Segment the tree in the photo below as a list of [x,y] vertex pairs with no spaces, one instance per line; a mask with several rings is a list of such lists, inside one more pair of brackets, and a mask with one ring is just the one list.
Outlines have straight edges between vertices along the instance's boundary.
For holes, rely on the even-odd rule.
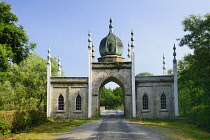
[[148,72],[143,72],[136,75],[137,76],[154,76],[154,75]]
[[184,27],[184,31],[188,33],[182,38],[181,39],[179,45],[182,46],[187,46],[194,51],[193,54],[190,55],[186,58],[188,62],[189,67],[188,71],[186,71],[193,81],[193,85],[195,88],[203,90],[203,92],[199,94],[195,97],[201,99],[197,102],[201,102],[198,104],[209,104],[210,100],[210,66],[209,68],[210,60],[210,13],[207,14],[203,16],[201,16],[191,15],[182,22],[182,23]]
[[[47,76],[46,67],[47,60],[41,57],[35,53],[36,54],[30,54],[27,59],[23,60],[19,65],[15,64],[14,65],[8,73],[9,77],[8,81],[6,81],[7,85],[11,85],[6,87],[3,83],[4,88],[0,91],[1,97],[6,99],[8,95],[13,94],[12,98],[10,98],[11,102],[4,102],[4,104],[8,104],[8,107],[11,103],[15,104],[15,107],[11,108],[7,108],[8,110],[15,109],[39,109],[44,110],[46,106],[46,97],[47,93],[46,80]],[[57,64],[56,58],[51,58],[52,66],[52,76],[57,76]]]
[[105,106],[108,109],[116,109],[123,105],[124,103],[124,95],[121,88],[119,87],[117,87],[114,89],[113,90],[105,88],[106,87],[103,87],[100,92],[100,104],[101,106]]
[[210,66],[209,68],[210,60],[210,14],[205,14],[207,15],[201,16],[191,15],[185,19],[182,23],[184,27],[184,31],[188,33],[182,37],[180,40],[179,46],[187,46],[194,51],[193,52],[192,54],[185,55],[183,59],[178,62],[178,67],[179,77],[178,81],[179,93],[179,102],[180,114],[185,115],[189,113],[194,107],[202,105],[209,105],[210,99]]
[[28,54],[30,54],[30,50],[32,50],[34,49],[36,45],[34,43],[30,43],[28,37],[22,25],[17,25],[18,20],[17,16],[10,12],[11,8],[12,7],[4,2],[1,2],[0,5],[0,55],[4,54],[0,58],[0,64],[3,64],[0,70],[2,70],[0,72],[5,72],[8,70],[9,66],[8,59],[11,62],[19,64],[21,61],[27,58]]

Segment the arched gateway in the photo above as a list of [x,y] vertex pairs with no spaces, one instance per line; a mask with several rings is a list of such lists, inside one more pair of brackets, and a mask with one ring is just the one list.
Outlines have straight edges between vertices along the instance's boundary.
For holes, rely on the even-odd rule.
[[[133,33],[131,31],[131,46],[128,44],[128,57],[127,62],[122,56],[124,48],[122,42],[113,32],[112,20],[110,18],[109,32],[107,36],[101,40],[99,49],[101,57],[98,58],[98,62],[94,62],[94,47],[91,42],[91,33],[88,34],[89,38],[88,40],[89,44],[88,47],[89,77],[60,77],[60,63],[59,61],[58,77],[51,77],[51,73],[50,50],[48,50],[47,77],[47,116],[50,117],[60,119],[85,118],[98,117],[100,114],[100,89],[107,83],[112,81],[118,84],[122,88],[124,95],[124,113],[127,118],[154,118],[173,117],[178,116],[177,78],[176,70],[177,70],[175,47],[174,48],[174,75],[150,76],[135,76],[134,42]],[[164,94],[164,100],[162,99]]]

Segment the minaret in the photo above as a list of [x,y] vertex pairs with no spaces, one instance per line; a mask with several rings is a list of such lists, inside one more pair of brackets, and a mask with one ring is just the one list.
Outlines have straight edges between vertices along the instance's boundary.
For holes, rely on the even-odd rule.
[[176,48],[174,43],[173,51],[174,49],[173,56],[174,56],[173,63],[173,67],[174,81],[174,99],[175,113],[175,117],[178,117],[179,116],[178,103],[178,90],[177,75],[177,67],[176,52]]
[[91,118],[92,114],[92,61],[93,63],[92,59],[93,57],[92,53],[93,53],[91,41],[91,34],[89,30],[88,37],[88,44],[89,42],[88,49],[88,69],[89,73],[88,84],[88,118]]
[[61,77],[61,68],[60,57],[58,57],[58,77]]
[[137,117],[136,116],[136,99],[135,94],[136,96],[135,91],[135,63],[134,48],[134,34],[132,29],[131,34],[131,59],[132,67],[131,71],[132,77],[132,106],[133,118]]
[[165,60],[165,55],[163,53],[163,75],[166,75],[166,68],[165,63],[166,65]]
[[51,115],[51,85],[50,81],[51,73],[51,62],[50,57],[51,59],[50,51],[51,53],[50,46],[48,49],[48,53],[47,60],[48,58],[47,67],[47,117],[50,117]]
[[129,63],[131,61],[130,50],[130,43],[128,43],[128,56],[127,54],[128,58]]

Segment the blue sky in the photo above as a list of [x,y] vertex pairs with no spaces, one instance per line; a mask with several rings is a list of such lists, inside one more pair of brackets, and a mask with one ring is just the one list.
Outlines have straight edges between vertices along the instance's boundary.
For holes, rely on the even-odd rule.
[[186,54],[191,51],[186,47],[179,47],[176,39],[181,37],[185,34],[183,31],[182,20],[191,14],[202,15],[210,12],[210,0],[102,0],[22,0],[2,0],[12,5],[12,11],[19,19],[18,24],[22,25],[30,38],[30,41],[37,44],[36,52],[43,57],[46,58],[49,45],[51,49],[51,56],[61,58],[61,63],[66,76],[74,77],[72,76],[87,77],[88,75],[88,55],[87,51],[88,41],[88,31],[91,31],[93,41],[95,45],[95,54],[96,58],[100,57],[99,50],[100,41],[108,34],[109,20],[111,17],[113,20],[113,32],[122,40],[124,47],[124,51],[123,56],[127,58],[127,45],[130,40],[130,33],[132,29],[134,30],[135,46],[135,54],[136,66],[135,70],[136,74],[142,72],[149,72],[158,75],[162,75],[162,55],[165,54],[166,58],[166,65],[167,69],[172,68],[173,51],[172,49],[174,42],[177,47],[177,59],[181,59]]

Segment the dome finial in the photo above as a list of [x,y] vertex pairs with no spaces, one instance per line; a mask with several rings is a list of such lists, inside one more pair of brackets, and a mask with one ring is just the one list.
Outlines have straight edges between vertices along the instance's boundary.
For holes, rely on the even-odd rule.
[[110,17],[110,19],[109,22],[110,20],[109,31],[110,33],[114,33],[113,32],[112,20],[113,21]]

